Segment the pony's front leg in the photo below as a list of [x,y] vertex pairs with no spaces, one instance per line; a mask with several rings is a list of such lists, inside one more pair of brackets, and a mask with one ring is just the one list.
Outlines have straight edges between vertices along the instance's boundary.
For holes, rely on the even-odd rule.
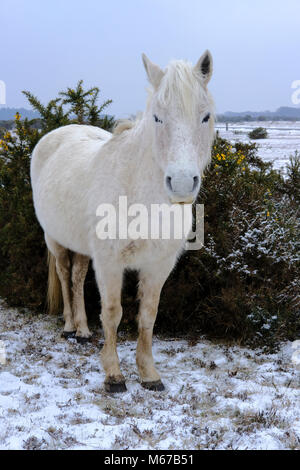
[[125,379],[120,370],[119,360],[117,352],[117,330],[122,317],[121,294],[123,273],[118,266],[116,269],[99,269],[95,265],[97,280],[101,296],[101,319],[103,327],[105,339],[104,345],[101,354],[101,361],[106,375],[104,384],[105,390],[111,393],[124,392],[126,391]]
[[153,329],[157,314],[161,290],[165,281],[169,274],[171,267],[167,271],[164,277],[157,266],[154,272],[141,272],[140,277],[139,290],[140,306],[138,322],[139,334],[138,339],[136,360],[141,380],[141,384],[143,387],[153,391],[161,391],[165,388],[155,367],[152,352],[152,343]]

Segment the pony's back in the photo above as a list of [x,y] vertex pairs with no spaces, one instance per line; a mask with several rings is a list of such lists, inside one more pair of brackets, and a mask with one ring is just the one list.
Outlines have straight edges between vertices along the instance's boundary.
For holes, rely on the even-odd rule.
[[41,169],[46,163],[51,156],[53,156],[59,147],[68,143],[81,141],[94,145],[99,146],[110,139],[113,135],[111,133],[97,127],[92,126],[71,124],[71,125],[61,127],[50,132],[43,137],[38,143],[33,151],[31,163],[31,176],[33,185]]

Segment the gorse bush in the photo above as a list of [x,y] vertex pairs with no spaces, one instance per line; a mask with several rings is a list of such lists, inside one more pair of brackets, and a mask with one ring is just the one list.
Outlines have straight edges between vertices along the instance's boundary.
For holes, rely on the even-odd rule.
[[42,231],[37,223],[33,208],[30,183],[30,155],[38,139],[38,131],[31,129],[28,121],[21,122],[18,113],[15,120],[15,135],[8,131],[4,134],[0,143],[0,295],[6,298],[14,305],[27,305],[37,308],[41,305],[47,277],[45,265],[46,259]]
[[[226,141],[217,136],[212,149],[212,163],[206,172],[197,202],[205,205],[205,246],[201,250],[185,252],[167,281],[162,292],[156,330],[173,335],[189,333],[198,337],[201,333],[213,337],[238,340],[244,343],[261,344],[273,344],[282,339],[296,339],[300,331],[300,263],[299,259],[300,245],[299,209],[300,189],[300,160],[297,154],[291,158],[285,177],[259,158],[256,145],[238,143],[233,147]],[[73,122],[98,124],[109,129],[112,123],[111,118],[103,118],[94,100],[97,88],[85,92],[80,81],[76,89],[70,89],[44,107],[34,96],[26,92],[27,97],[34,108],[39,110],[41,117],[38,121],[20,121],[20,115],[16,116],[14,133],[4,132],[0,144],[0,294],[12,305],[24,306],[40,310],[45,308],[47,271],[45,242],[33,209],[29,174],[30,156],[34,147],[42,135],[57,127]],[[128,273],[123,294],[124,315],[121,328],[134,328],[137,305],[135,301],[137,278],[136,273]],[[91,268],[85,286],[87,313],[91,320],[95,313],[98,322],[99,297]]]
[[112,100],[107,100],[99,106],[97,103],[100,91],[98,87],[94,87],[86,91],[83,88],[83,81],[80,80],[75,89],[69,88],[65,91],[59,93],[61,97],[50,101],[47,106],[43,106],[39,100],[31,93],[27,91],[23,92],[34,109],[40,113],[41,119],[35,119],[31,121],[32,128],[37,120],[41,126],[42,135],[58,127],[69,124],[85,124],[94,125],[109,130],[114,126],[114,118],[102,114],[106,107],[112,103]]
[[[257,155],[256,145],[236,144],[234,149],[225,140],[217,138],[213,150],[212,165],[206,174],[198,202],[205,204],[205,247],[198,252],[188,252],[179,263],[171,278],[165,286],[165,295],[162,299],[161,306],[164,313],[168,310],[169,320],[177,318],[176,311],[180,311],[182,325],[186,319],[201,331],[208,331],[219,337],[232,337],[247,342],[271,342],[286,338],[295,339],[300,330],[300,256],[299,189],[299,156],[292,159],[286,180],[267,163],[264,163]],[[167,302],[172,299],[171,305]]]
[[254,129],[247,135],[250,137],[250,138],[255,140],[258,139],[264,139],[268,138],[268,134],[266,129],[261,127],[259,127]]
[[33,108],[39,112],[41,117],[30,121],[26,119],[22,121],[18,112],[15,117],[15,128],[13,132],[4,130],[1,134],[0,141],[0,295],[5,298],[11,305],[26,306],[33,308],[44,308],[47,282],[47,259],[43,232],[36,219],[33,206],[30,179],[30,157],[35,146],[41,137],[55,128],[69,124],[76,123],[93,124],[109,130],[114,124],[114,119],[100,113],[112,102],[107,100],[100,106],[96,105],[100,89],[94,88],[84,92],[81,80],[77,86],[76,90],[69,89],[62,93],[63,97],[52,100],[45,106],[34,96],[28,92],[24,92]]

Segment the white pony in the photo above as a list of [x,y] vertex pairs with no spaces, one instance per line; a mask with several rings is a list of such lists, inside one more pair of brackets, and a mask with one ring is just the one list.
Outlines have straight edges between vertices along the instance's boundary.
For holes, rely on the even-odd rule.
[[116,346],[117,329],[122,316],[121,293],[123,272],[127,268],[138,270],[140,309],[138,320],[139,334],[137,346],[137,363],[142,385],[151,390],[163,390],[164,386],[154,365],[152,353],[152,336],[161,290],[183,249],[185,240],[117,239],[100,240],[96,232],[97,219],[96,212],[100,203],[109,203],[117,208],[120,195],[127,196],[128,204],[139,203],[149,208],[151,204],[193,203],[198,193],[204,169],[210,161],[212,139],[214,134],[214,105],[207,86],[212,74],[212,56],[207,50],[195,66],[183,61],[172,61],[164,71],[143,54],[143,61],[151,87],[146,110],[136,122],[121,123],[112,134],[96,127],[81,125],[69,125],[53,131],[43,137],[34,149],[31,165],[31,177],[36,214],[45,234],[45,239],[50,253],[49,278],[49,291],[50,307],[56,303],[57,295],[54,279],[58,274],[64,305],[63,315],[65,320],[64,337],[75,333],[78,340],[87,340],[91,335],[88,328],[84,304],[83,286],[90,258],[92,259],[102,303],[101,316],[105,338],[105,343],[101,353],[101,357],[106,376],[105,389],[110,392],[126,391],[125,380],[120,370]]

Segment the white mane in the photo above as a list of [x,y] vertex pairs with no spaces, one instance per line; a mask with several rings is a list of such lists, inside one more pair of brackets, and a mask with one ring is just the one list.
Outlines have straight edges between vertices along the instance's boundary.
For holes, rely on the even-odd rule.
[[[171,103],[177,103],[183,114],[191,119],[195,118],[195,114],[200,112],[208,106],[213,112],[211,116],[210,124],[211,132],[214,133],[214,110],[215,106],[212,96],[206,88],[201,82],[201,77],[190,62],[179,60],[174,60],[169,63],[164,72],[164,75],[159,86],[157,97],[160,104],[165,108],[169,107]],[[113,135],[117,136],[121,134],[125,131],[134,128],[144,118],[144,113],[140,113],[134,120],[126,119],[119,120],[116,124],[113,130]],[[151,85],[148,89],[148,97],[147,108],[153,97],[154,89]]]
[[125,131],[130,129],[134,127],[135,123],[136,122],[128,119],[124,119],[117,121],[117,122],[113,130],[113,135],[119,135],[123,133]]

